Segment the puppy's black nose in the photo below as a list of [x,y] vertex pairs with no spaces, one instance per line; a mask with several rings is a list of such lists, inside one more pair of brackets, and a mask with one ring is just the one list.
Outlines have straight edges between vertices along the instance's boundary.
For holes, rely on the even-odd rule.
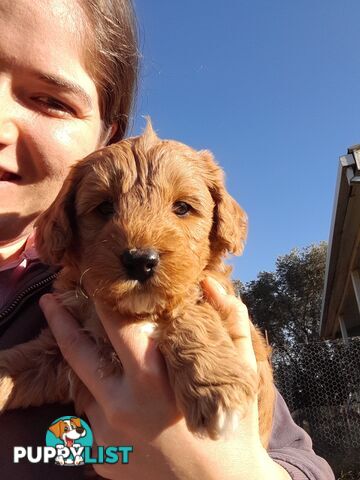
[[121,257],[122,263],[126,270],[129,279],[138,280],[141,282],[144,282],[154,274],[155,268],[159,262],[159,253],[152,249],[134,249],[136,248],[124,251]]
[[82,427],[77,427],[76,430],[77,433],[82,434],[84,430],[84,428]]

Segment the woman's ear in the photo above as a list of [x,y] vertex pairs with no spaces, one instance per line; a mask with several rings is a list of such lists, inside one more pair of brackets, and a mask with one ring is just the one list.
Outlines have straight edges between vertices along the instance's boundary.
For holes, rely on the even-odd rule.
[[226,251],[238,255],[242,254],[247,236],[247,215],[231,195],[226,191],[223,171],[216,163],[212,155],[209,151],[201,151],[200,154],[203,162],[206,182],[215,204],[213,219],[213,228],[211,234],[211,242],[214,250],[221,252]]
[[103,131],[102,136],[99,147],[103,147],[109,145],[111,141],[111,140],[115,135],[117,132],[119,127],[117,122],[115,122],[108,127],[108,128]]

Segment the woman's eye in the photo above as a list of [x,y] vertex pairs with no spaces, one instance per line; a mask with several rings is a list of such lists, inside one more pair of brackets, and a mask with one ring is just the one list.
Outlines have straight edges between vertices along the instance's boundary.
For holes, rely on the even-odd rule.
[[104,201],[96,207],[96,210],[99,214],[107,219],[111,218],[114,215],[115,211],[115,210],[113,202],[109,201]]
[[179,202],[175,202],[173,206],[173,211],[176,215],[181,216],[185,216],[190,212],[192,207],[187,203],[182,201],[177,201]]
[[38,103],[44,109],[51,113],[54,113],[62,115],[67,114],[73,115],[76,113],[74,109],[62,102],[52,97],[44,96],[39,96],[31,98]]

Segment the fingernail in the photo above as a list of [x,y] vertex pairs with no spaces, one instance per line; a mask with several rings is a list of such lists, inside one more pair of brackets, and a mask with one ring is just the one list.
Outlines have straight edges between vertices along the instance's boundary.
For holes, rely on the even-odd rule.
[[207,276],[207,281],[216,289],[219,294],[224,296],[228,294],[227,293],[223,286],[216,280],[213,278],[209,276],[208,278]]

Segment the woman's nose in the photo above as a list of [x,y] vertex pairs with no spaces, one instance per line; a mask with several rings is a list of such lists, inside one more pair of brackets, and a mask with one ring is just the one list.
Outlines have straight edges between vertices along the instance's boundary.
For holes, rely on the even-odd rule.
[[18,125],[17,120],[17,115],[16,111],[18,107],[15,100],[12,97],[11,93],[4,83],[0,81],[0,146],[8,145],[13,144],[17,141],[19,133]]
[[18,137],[19,131],[18,133],[18,128],[14,122],[15,121],[9,120],[11,119],[2,118],[3,116],[1,113],[1,103],[0,105],[0,146],[9,145],[16,143]]

